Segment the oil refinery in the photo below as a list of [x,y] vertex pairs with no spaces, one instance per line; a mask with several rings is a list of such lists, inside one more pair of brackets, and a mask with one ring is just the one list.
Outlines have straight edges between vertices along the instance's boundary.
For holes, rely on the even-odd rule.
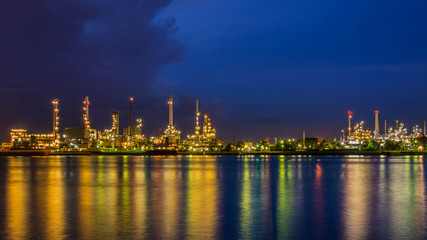
[[380,111],[376,110],[374,112],[374,131],[371,131],[369,128],[365,127],[365,122],[361,121],[355,124],[352,129],[351,121],[353,117],[353,112],[348,111],[348,133],[347,137],[342,129],[341,144],[344,148],[353,149],[360,149],[365,145],[371,143],[371,145],[376,145],[375,150],[379,149],[394,148],[397,150],[424,150],[426,144],[421,144],[421,142],[425,141],[426,135],[426,121],[424,121],[424,131],[422,132],[418,125],[413,126],[412,131],[410,131],[406,128],[404,123],[397,120],[395,120],[395,126],[387,127],[387,120],[384,120],[384,130],[381,134],[379,116]]
[[135,98],[129,98],[129,122],[127,127],[124,127],[122,132],[120,132],[120,117],[118,109],[112,112],[111,128],[102,130],[96,130],[91,127],[90,112],[90,108],[91,104],[88,96],[85,96],[82,107],[82,127],[65,127],[60,135],[59,100],[55,98],[52,102],[53,108],[53,127],[50,133],[30,133],[25,129],[19,128],[10,130],[10,142],[2,143],[2,150],[29,150],[48,149],[60,151],[84,151],[88,150],[127,151],[168,150],[190,150],[195,153],[209,151],[218,151],[223,143],[216,138],[216,130],[212,127],[210,118],[207,112],[204,116],[203,131],[200,133],[198,102],[196,100],[196,130],[195,135],[190,135],[185,139],[181,140],[181,133],[174,124],[173,106],[174,104],[172,95],[170,95],[167,103],[169,108],[169,121],[164,133],[158,136],[148,138],[143,134],[142,129],[143,123],[141,118],[134,119],[132,112],[132,106]]
[[52,128],[50,132],[40,133],[29,133],[27,129],[15,128],[10,130],[10,141],[1,144],[1,151],[26,150],[47,150],[59,153],[81,151],[128,152],[145,153],[151,151],[174,151],[183,153],[196,154],[233,152],[238,153],[275,152],[282,153],[287,151],[293,153],[316,151],[345,151],[350,150],[382,152],[386,150],[399,151],[411,151],[424,152],[427,143],[426,132],[426,121],[424,121],[424,132],[416,124],[410,132],[403,122],[396,120],[394,124],[387,126],[387,120],[384,120],[384,130],[380,129],[380,111],[375,109],[373,117],[373,131],[366,127],[365,121],[354,122],[354,114],[351,110],[347,112],[347,130],[341,130],[341,137],[332,141],[317,137],[306,137],[306,131],[302,131],[302,139],[298,140],[294,138],[279,138],[275,137],[273,142],[268,138],[256,142],[242,141],[229,143],[218,140],[216,130],[213,126],[209,113],[200,113],[198,100],[195,101],[194,122],[194,132],[183,138],[180,131],[174,123],[174,97],[170,94],[167,102],[168,108],[168,121],[165,130],[157,135],[148,137],[144,134],[142,118],[134,118],[133,111],[134,97],[129,98],[129,122],[120,132],[120,115],[118,110],[113,110],[111,114],[111,128],[100,130],[92,128],[90,111],[91,107],[89,97],[85,95],[82,105],[81,127],[66,127],[60,132],[60,101],[56,99],[52,100]]

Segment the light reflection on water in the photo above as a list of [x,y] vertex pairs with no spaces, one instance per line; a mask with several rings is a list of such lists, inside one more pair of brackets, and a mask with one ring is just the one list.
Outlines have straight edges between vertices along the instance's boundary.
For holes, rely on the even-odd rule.
[[349,156],[345,157],[285,156],[226,156],[222,157],[204,156],[148,157],[140,156],[75,156],[71,157],[0,157],[0,239],[68,239],[72,238],[89,239],[291,239],[426,239],[426,180],[425,159],[417,156],[375,157]]

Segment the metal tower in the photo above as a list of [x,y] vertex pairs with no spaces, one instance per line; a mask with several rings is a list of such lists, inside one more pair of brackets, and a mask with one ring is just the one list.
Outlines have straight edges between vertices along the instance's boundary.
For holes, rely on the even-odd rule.
[[374,110],[375,118],[375,133],[378,134],[380,133],[379,116],[378,117],[379,113],[379,112],[377,109],[375,112]]
[[90,129],[89,112],[89,105],[90,107],[89,97],[87,96],[86,95],[85,100],[83,103],[84,107],[83,108],[84,112],[83,115],[84,125],[86,129]]
[[133,126],[132,125],[132,104],[134,99],[133,98],[132,96],[129,100],[129,127]]
[[350,139],[352,127],[351,129],[351,121],[353,113],[352,111],[348,111],[348,138]]
[[203,138],[210,139],[215,139],[216,135],[216,130],[211,126],[211,122],[210,118],[208,114],[206,114],[204,115],[203,130]]
[[59,111],[58,104],[59,106],[59,101],[58,99],[54,99],[52,102],[53,108],[53,132],[54,138],[55,140],[59,140],[59,119],[58,115]]
[[196,121],[195,134],[197,137],[200,133],[199,118],[200,114],[199,109],[198,100],[196,100]]
[[119,135],[119,112],[120,111],[116,110],[114,112],[113,110],[112,119],[112,127],[111,129],[114,135]]

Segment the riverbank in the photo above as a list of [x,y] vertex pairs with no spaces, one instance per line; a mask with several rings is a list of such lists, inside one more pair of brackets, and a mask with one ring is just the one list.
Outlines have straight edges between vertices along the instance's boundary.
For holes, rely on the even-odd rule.
[[187,152],[181,152],[174,150],[160,150],[138,151],[104,151],[98,150],[76,151],[65,151],[43,150],[11,150],[7,151],[0,151],[0,156],[61,156],[84,155],[138,155],[155,156],[178,155],[284,155],[288,156],[297,155],[310,155],[317,156],[334,155],[338,156],[353,155],[376,156],[381,155],[393,156],[416,155],[427,155],[427,151],[370,151],[348,150],[335,150],[313,151],[279,151],[257,152],[205,152],[201,153]]

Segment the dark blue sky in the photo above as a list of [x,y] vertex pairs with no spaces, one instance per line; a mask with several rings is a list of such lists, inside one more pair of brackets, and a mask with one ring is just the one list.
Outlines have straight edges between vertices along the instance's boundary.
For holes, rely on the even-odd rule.
[[127,99],[131,96],[135,97],[135,114],[143,118],[145,123],[144,133],[151,135],[167,124],[167,99],[169,92],[176,96],[176,125],[186,134],[193,130],[194,99],[200,99],[200,110],[211,114],[213,123],[221,139],[258,139],[268,137],[299,137],[304,129],[308,136],[322,136],[331,139],[346,127],[346,110],[352,110],[356,121],[365,120],[368,127],[373,128],[373,110],[381,110],[380,119],[392,121],[399,119],[411,127],[427,118],[424,93],[427,86],[427,34],[425,30],[427,1],[282,1],[278,0],[264,1],[187,0],[107,1],[74,1],[70,3],[57,3],[63,1],[2,1],[0,11],[0,98],[5,113],[0,121],[1,137],[6,138],[11,127],[27,127],[31,132],[47,130],[51,127],[50,101],[53,97],[61,100],[61,127],[81,125],[81,102],[86,94],[92,98],[92,121],[94,128],[103,129],[110,126],[112,109],[120,109],[122,128],[127,121]]

